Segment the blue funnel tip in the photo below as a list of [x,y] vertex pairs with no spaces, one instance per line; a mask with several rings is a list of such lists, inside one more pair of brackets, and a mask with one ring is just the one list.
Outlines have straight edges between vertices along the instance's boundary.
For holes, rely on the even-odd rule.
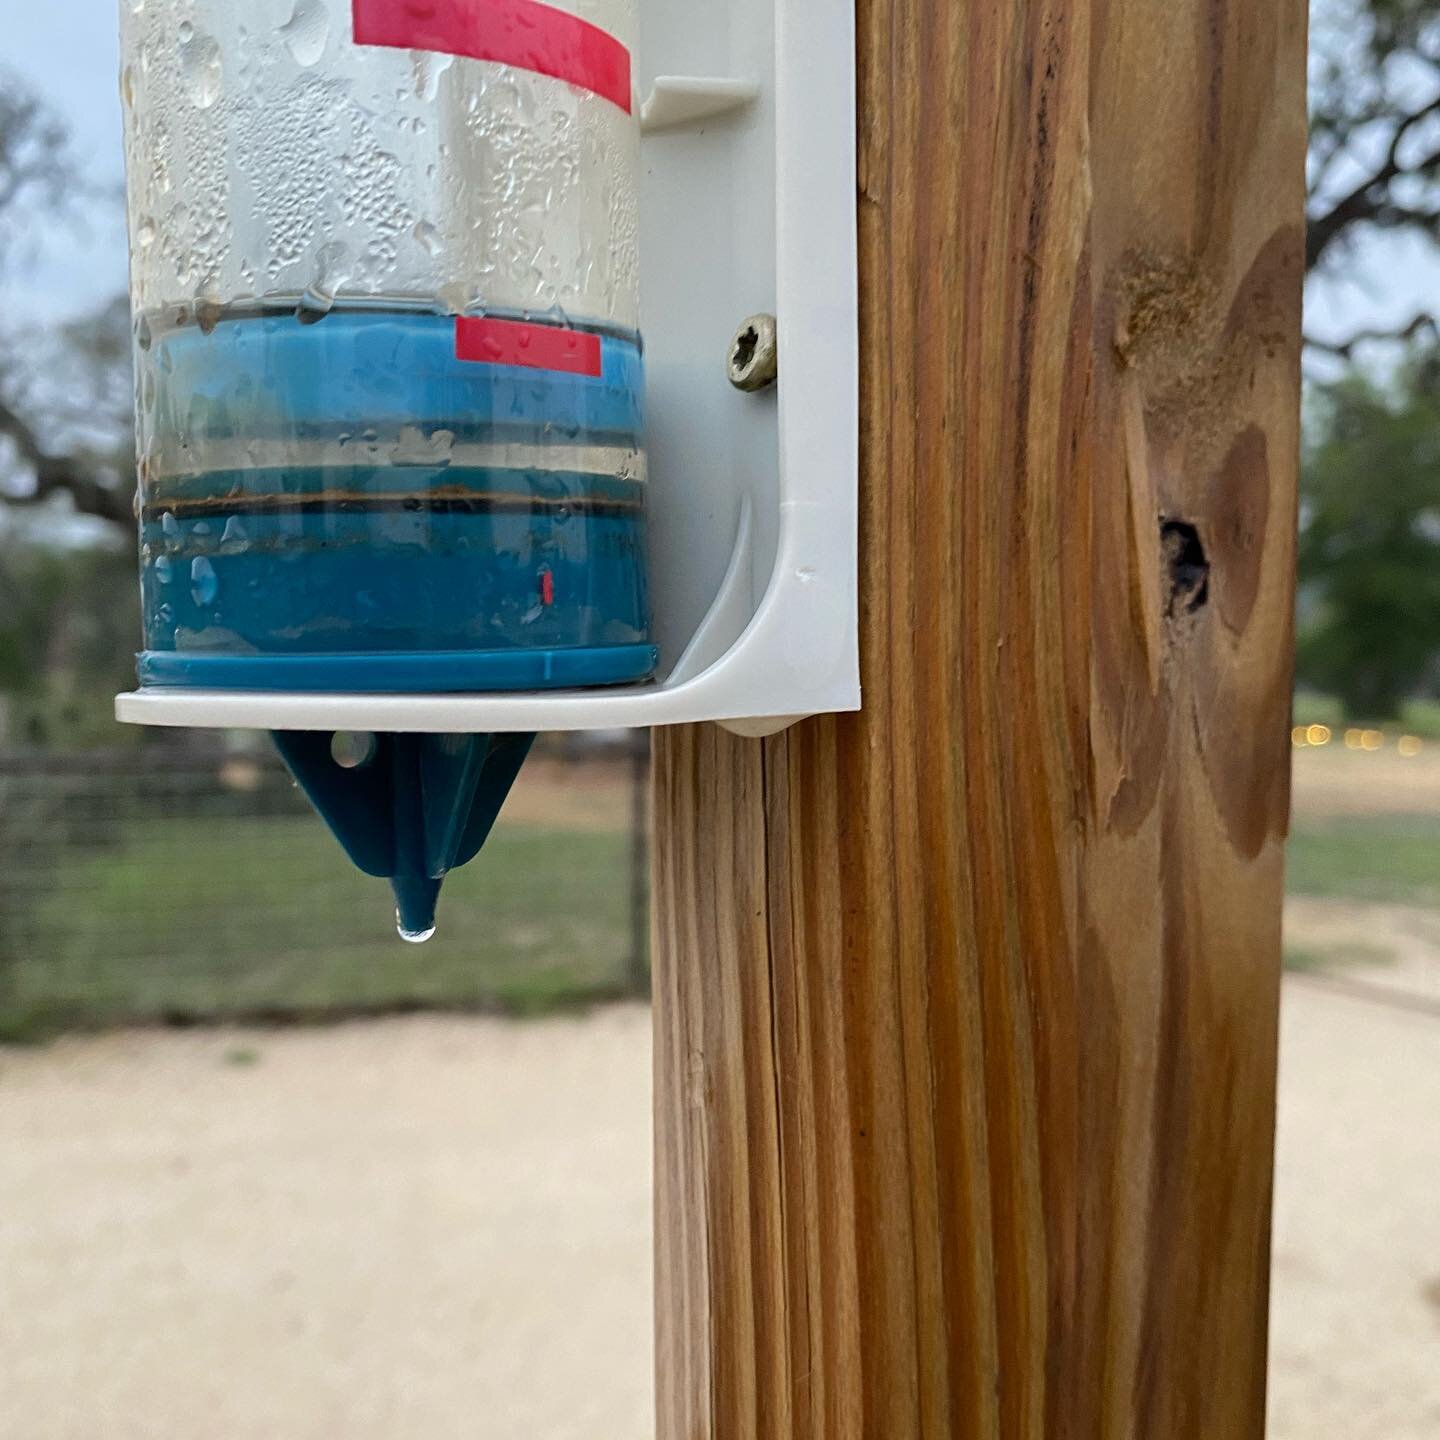
[[381,734],[359,752],[336,748],[334,734],[323,732],[275,732],[273,738],[288,768],[352,860],[366,874],[390,879],[396,900],[396,924],[402,939],[418,944],[434,934],[436,906],[444,875],[473,858],[484,844],[533,741],[534,734],[472,735]]

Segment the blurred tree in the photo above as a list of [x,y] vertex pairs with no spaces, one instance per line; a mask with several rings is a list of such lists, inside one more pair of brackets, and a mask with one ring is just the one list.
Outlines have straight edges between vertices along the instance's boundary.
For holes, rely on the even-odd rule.
[[[138,627],[134,590],[133,460],[128,306],[122,296],[95,315],[48,327],[19,328],[0,319],[0,621],[0,744],[87,745],[116,742],[109,696],[131,682]],[[87,182],[66,130],[38,96],[12,77],[0,73],[0,283],[18,284],[49,228],[72,223],[100,196]]]
[[116,733],[110,697],[133,684],[136,617],[133,555],[119,546],[55,548],[12,539],[0,545],[0,746],[11,744],[76,747],[113,744],[133,737]]
[[[1306,272],[1340,267],[1352,253],[1356,242],[1366,231],[1408,231],[1440,244],[1440,0],[1314,0],[1311,72],[1311,132]],[[1365,341],[1436,333],[1437,317],[1422,311],[1391,332],[1363,331],[1333,343],[1309,342],[1346,359]]]
[[[95,317],[69,323],[45,334],[0,332],[0,497],[10,506],[40,505],[67,495],[75,511],[133,533],[134,464],[131,439],[128,312],[122,296]],[[35,93],[13,76],[0,72],[0,282],[22,264],[26,245],[48,225],[70,221],[74,207],[94,193],[83,177],[66,128]]]
[[1416,690],[1440,645],[1440,355],[1432,351],[1413,359],[1383,388],[1359,371],[1313,391],[1304,469],[1300,558],[1302,581],[1298,664],[1300,679],[1339,696],[1348,719],[1381,721],[1397,718],[1402,702]]

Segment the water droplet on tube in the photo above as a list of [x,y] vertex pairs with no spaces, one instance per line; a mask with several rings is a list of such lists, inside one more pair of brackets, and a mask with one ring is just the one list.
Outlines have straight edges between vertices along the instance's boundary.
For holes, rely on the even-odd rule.
[[422,220],[416,223],[413,229],[414,238],[430,256],[438,256],[444,248],[440,234],[436,227],[427,221]]
[[297,304],[295,315],[301,325],[308,325],[317,323],[330,313],[334,303],[334,295],[325,293],[313,285],[305,290]]
[[181,29],[182,48],[181,65],[189,97],[197,108],[204,109],[214,104],[221,94],[223,79],[221,55],[217,42],[209,36],[195,35],[192,29],[190,37],[186,37],[187,22]]
[[290,20],[280,28],[279,32],[285,39],[291,55],[300,66],[307,67],[316,64],[322,57],[328,40],[329,22],[325,0],[296,0]]
[[191,564],[192,596],[197,605],[206,606],[213,604],[218,595],[219,589],[218,578],[210,561],[204,557],[196,557]]

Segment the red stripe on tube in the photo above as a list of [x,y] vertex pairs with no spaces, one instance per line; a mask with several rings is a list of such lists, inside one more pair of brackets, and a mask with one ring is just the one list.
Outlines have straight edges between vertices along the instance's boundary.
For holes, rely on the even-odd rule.
[[626,113],[631,113],[631,57],[627,48],[602,28],[539,0],[353,0],[354,41],[358,44],[436,52],[508,65],[565,81],[611,101]]
[[460,361],[521,366],[600,378],[602,372],[601,340],[598,335],[566,328],[483,317],[456,317],[455,354]]

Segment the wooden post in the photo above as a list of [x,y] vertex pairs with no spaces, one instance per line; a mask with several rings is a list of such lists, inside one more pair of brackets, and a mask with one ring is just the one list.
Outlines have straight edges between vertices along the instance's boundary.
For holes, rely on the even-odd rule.
[[660,1440],[1258,1438],[1262,1432],[1283,841],[1287,822],[1304,152],[1305,0],[859,0],[863,377],[862,618],[865,712],[815,720],[762,744],[705,727],[657,732],[655,862],[658,1373]]

